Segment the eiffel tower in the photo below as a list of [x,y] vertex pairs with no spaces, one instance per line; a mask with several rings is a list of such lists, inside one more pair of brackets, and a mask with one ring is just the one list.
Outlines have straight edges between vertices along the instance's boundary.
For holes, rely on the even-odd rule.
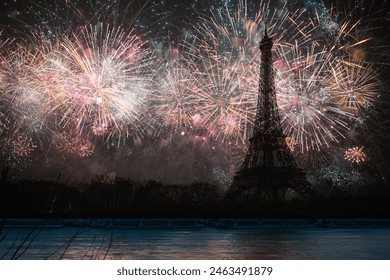
[[285,196],[287,189],[291,189],[302,196],[305,199],[309,199],[319,197],[318,192],[307,182],[305,171],[299,168],[288,147],[282,129],[278,109],[275,90],[273,69],[272,50],[273,43],[272,38],[268,37],[266,29],[264,38],[260,42],[261,57],[260,80],[256,115],[254,125],[253,135],[249,140],[249,149],[240,170],[236,174],[232,184],[225,195],[225,199],[230,202],[251,202],[255,203],[259,201],[278,202],[285,200]]

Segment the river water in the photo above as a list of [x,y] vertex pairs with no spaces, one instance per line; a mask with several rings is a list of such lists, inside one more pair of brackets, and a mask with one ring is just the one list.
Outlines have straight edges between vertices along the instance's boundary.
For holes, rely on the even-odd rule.
[[301,259],[390,259],[390,228],[317,228],[313,227],[260,229],[224,229],[211,227],[189,228],[145,228],[95,227],[74,226],[46,227],[6,226],[1,229],[0,238],[0,259],[75,259],[79,260],[90,259],[215,259]]

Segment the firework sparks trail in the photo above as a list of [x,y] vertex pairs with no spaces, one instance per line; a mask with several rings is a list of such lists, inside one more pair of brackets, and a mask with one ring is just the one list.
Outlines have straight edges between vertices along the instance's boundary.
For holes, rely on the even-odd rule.
[[343,110],[348,111],[356,115],[367,110],[369,108],[373,108],[379,94],[380,82],[378,78],[378,74],[373,70],[371,65],[365,65],[361,63],[343,62],[336,65],[330,65],[331,75],[328,81],[327,89],[331,95],[331,101],[335,103],[340,108]]
[[50,132],[61,127],[77,128],[82,133],[86,135],[104,136],[108,139],[118,137],[118,146],[122,137],[139,136],[135,134],[148,95],[151,91],[151,73],[150,66],[153,52],[144,47],[140,39],[133,34],[101,24],[97,26],[89,26],[80,32],[51,44],[47,48],[39,44],[36,52],[22,46],[8,56],[2,71],[2,98],[8,105],[7,117],[12,119],[16,124],[15,129],[33,133],[44,131],[50,126]]
[[73,131],[71,133],[65,132],[56,133],[53,137],[53,141],[56,148],[60,153],[77,156],[82,157],[87,157],[93,154],[95,147],[95,145],[89,141],[86,137],[78,135],[77,132]]
[[245,137],[246,126],[251,119],[245,106],[251,105],[243,91],[244,87],[241,86],[242,77],[246,75],[247,70],[234,63],[232,64],[227,64],[224,57],[216,56],[201,57],[201,65],[196,72],[197,89],[195,93],[195,99],[201,110],[197,112],[200,116],[202,125],[208,129],[210,135],[217,139],[226,140],[230,141],[236,139],[243,141]]
[[60,71],[61,80],[57,83],[57,91],[64,113],[59,125],[76,124],[80,130],[91,130],[99,135],[105,134],[105,128],[108,135],[123,134],[122,129],[125,129],[124,133],[127,138],[138,122],[148,95],[151,91],[150,85],[151,81],[151,72],[149,67],[151,63],[151,52],[142,48],[142,43],[136,35],[126,34],[123,30],[110,28],[109,26],[100,25],[98,26],[91,26],[82,31],[81,34],[74,35],[72,39],[67,39],[60,43],[61,50],[55,54],[59,59],[55,63],[61,62],[55,70],[56,75]]
[[37,47],[37,52],[31,50],[25,46],[17,44],[14,48],[7,49],[6,54],[1,56],[2,66],[0,71],[1,83],[2,122],[4,129],[4,136],[14,135],[17,138],[21,133],[38,140],[40,142],[42,138],[47,138],[46,134],[49,129],[51,120],[44,107],[47,98],[36,75],[43,62],[40,46]]
[[[126,26],[120,25],[133,4],[108,1],[104,4],[91,0],[85,5],[78,1],[56,2],[54,6],[50,4],[33,3],[27,8],[32,10],[36,22],[23,24],[30,27],[29,34],[23,34],[28,40],[7,39],[1,42],[1,63],[0,76],[1,104],[0,125],[2,138],[24,134],[35,138],[44,136],[45,144],[38,138],[41,147],[50,146],[57,134],[64,130],[77,131],[78,138],[95,143],[99,140],[118,146],[127,138],[133,138],[137,141],[142,137],[143,131],[142,120],[146,101],[152,90],[152,68],[153,52],[131,27],[136,21],[126,22]],[[84,10],[89,4],[91,9],[87,14]]]
[[[158,124],[159,122],[162,128],[172,131],[174,133],[181,132],[188,129],[199,127],[199,116],[197,112],[199,105],[194,94],[196,90],[196,80],[190,68],[184,63],[179,60],[167,61],[164,65],[161,76],[158,82],[159,85],[156,90],[151,99],[150,111],[152,115],[156,116]],[[156,129],[156,135],[160,132],[157,124],[154,128]]]
[[339,137],[344,138],[344,133],[349,129],[348,125],[348,121],[353,115],[339,108],[332,100],[332,95],[325,87],[324,80],[328,72],[327,66],[331,58],[325,51],[319,52],[315,52],[313,47],[303,55],[298,48],[292,49],[292,59],[289,61],[284,53],[286,69],[278,69],[277,74],[280,78],[277,85],[279,111],[281,115],[281,120],[285,134],[292,138],[295,145],[300,152],[316,150],[320,151],[324,148],[329,148],[332,142],[338,142]]
[[336,190],[343,191],[350,191],[362,185],[362,174],[354,168],[344,168],[340,167],[336,164],[332,164],[319,170],[320,174],[320,180],[324,180],[330,183],[331,188]]
[[33,142],[32,138],[29,137],[24,135],[19,135],[16,139],[14,138],[12,142],[12,149],[15,156],[22,157],[26,157],[30,155],[34,150],[36,147],[36,146]]

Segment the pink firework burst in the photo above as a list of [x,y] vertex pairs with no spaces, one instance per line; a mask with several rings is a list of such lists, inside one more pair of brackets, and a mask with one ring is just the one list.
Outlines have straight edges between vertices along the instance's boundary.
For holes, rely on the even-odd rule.
[[364,151],[364,147],[362,146],[360,147],[356,146],[346,150],[344,154],[344,158],[348,161],[352,163],[359,164],[364,162],[367,160],[367,156],[365,152]]

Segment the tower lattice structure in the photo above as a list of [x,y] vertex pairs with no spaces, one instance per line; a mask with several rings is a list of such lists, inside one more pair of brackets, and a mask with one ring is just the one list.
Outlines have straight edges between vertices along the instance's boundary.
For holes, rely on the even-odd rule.
[[286,142],[286,138],[283,132],[278,111],[274,80],[272,53],[273,40],[268,36],[266,31],[264,37],[260,42],[261,60],[259,90],[256,115],[252,137],[249,140],[249,148],[243,163],[239,171],[235,175],[233,183],[226,194],[227,199],[239,201],[279,201],[284,200],[287,189],[291,189],[305,198],[312,198],[318,196],[318,192],[314,190],[310,183],[306,180],[306,175],[303,169],[299,168]]

